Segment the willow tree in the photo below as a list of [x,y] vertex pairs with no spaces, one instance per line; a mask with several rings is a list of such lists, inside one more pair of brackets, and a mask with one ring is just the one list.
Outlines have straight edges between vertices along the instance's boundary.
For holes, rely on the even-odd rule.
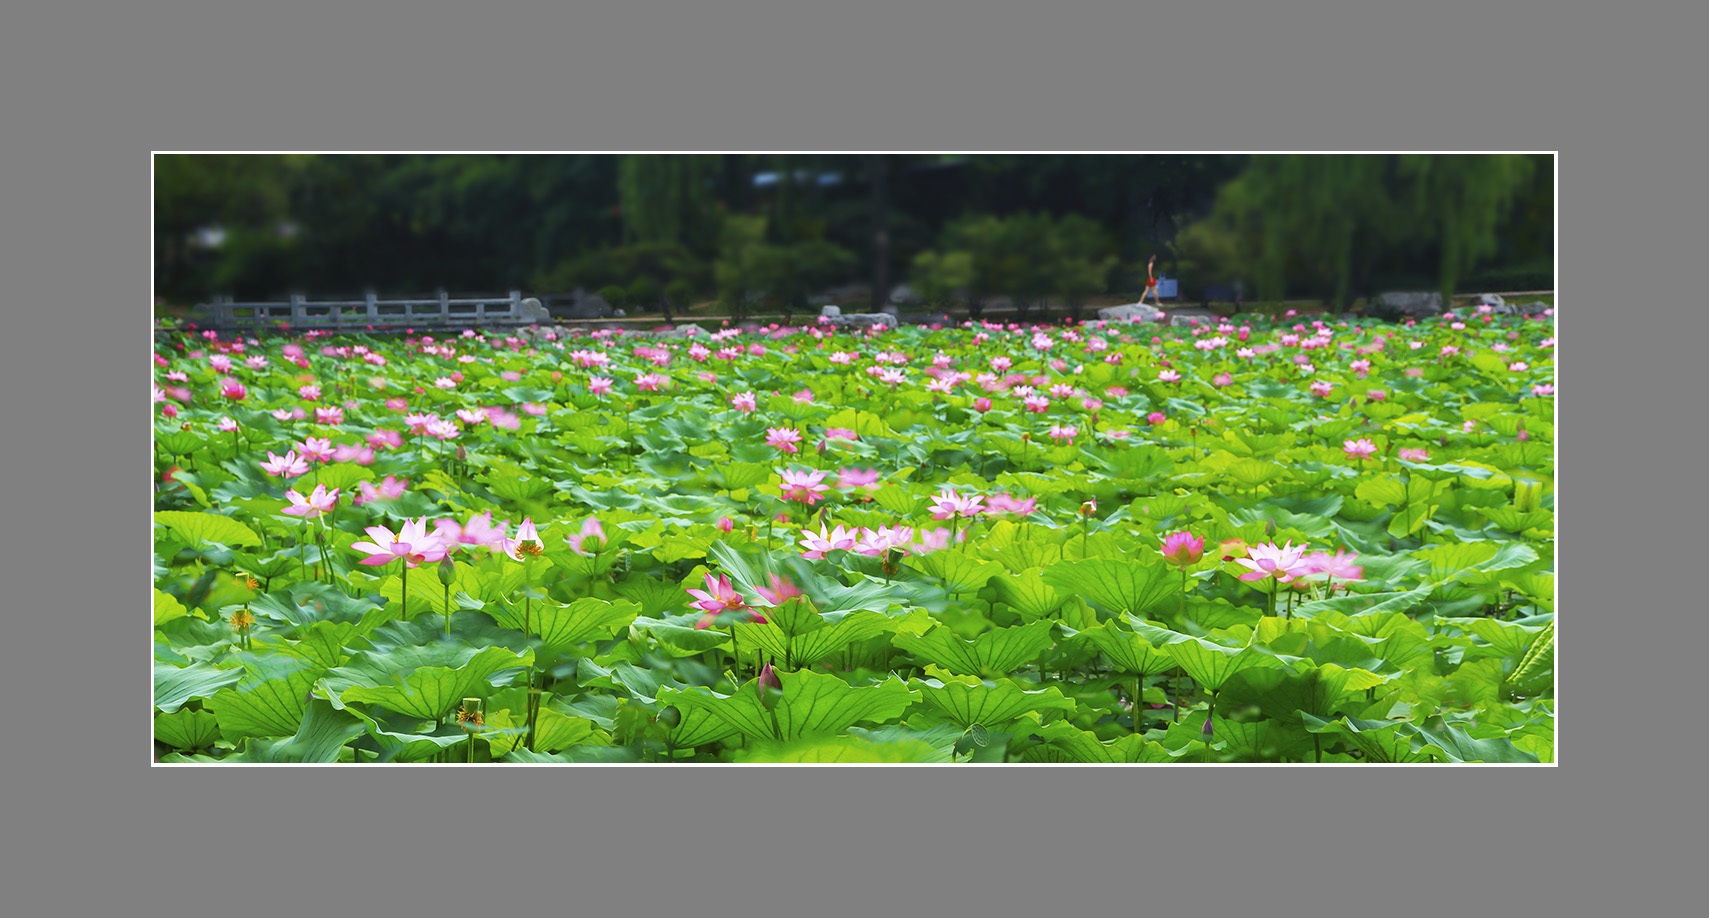
[[1347,306],[1356,282],[1368,279],[1380,264],[1405,261],[1411,252],[1429,250],[1439,253],[1436,271],[1444,298],[1451,297],[1459,280],[1479,259],[1495,251],[1495,231],[1516,194],[1525,186],[1532,165],[1525,157],[1509,155],[1332,155],[1253,156],[1247,170],[1220,190],[1209,223],[1238,242],[1237,267],[1252,271],[1259,299],[1282,300],[1290,276],[1310,276],[1337,309]]
[[1451,303],[1457,282],[1482,258],[1498,251],[1496,230],[1512,206],[1515,196],[1530,180],[1533,163],[1523,155],[1435,155],[1413,154],[1399,157],[1399,174],[1409,187],[1411,208],[1419,220],[1418,229],[1434,237],[1440,250],[1439,283],[1444,303]]
[[710,187],[723,166],[718,156],[637,154],[623,156],[618,167],[618,193],[624,224],[624,239],[629,242],[682,244],[698,252],[708,251],[718,245],[720,218]]

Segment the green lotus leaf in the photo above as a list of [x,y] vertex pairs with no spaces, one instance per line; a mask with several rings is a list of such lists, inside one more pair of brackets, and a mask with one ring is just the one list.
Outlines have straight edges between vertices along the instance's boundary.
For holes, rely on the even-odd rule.
[[252,530],[233,519],[215,514],[184,511],[155,511],[154,523],[165,526],[193,548],[209,543],[232,546],[259,545],[262,541]]
[[658,642],[676,656],[687,656],[697,654],[728,643],[730,639],[728,633],[720,628],[709,628],[697,630],[694,626],[700,616],[696,613],[664,619],[636,616],[629,625],[629,641],[636,642],[638,638],[649,636]]
[[970,641],[964,641],[947,628],[939,627],[918,636],[906,633],[898,634],[894,640],[895,646],[916,657],[931,662],[957,674],[988,676],[1002,676],[1011,672],[1023,663],[1034,660],[1054,642],[1051,634],[1052,624],[1046,620],[1025,625],[991,630]]
[[1099,558],[1090,560],[1064,562],[1048,568],[1044,574],[1044,580],[1066,595],[1083,597],[1116,614],[1139,614],[1147,611],[1174,595],[1180,588],[1179,574],[1175,569],[1162,563],[1149,564],[1137,561]]
[[153,602],[153,623],[157,626],[174,619],[186,616],[189,612],[176,598],[155,588]]
[[911,556],[904,562],[906,566],[942,580],[951,593],[975,592],[994,576],[1004,572],[1002,567],[994,563],[980,561],[956,549],[945,549],[922,555]]
[[222,736],[231,743],[250,736],[293,736],[299,731],[312,688],[321,671],[317,669],[307,669],[246,687],[222,688],[203,704],[217,716]]
[[793,634],[773,623],[735,625],[738,652],[749,659],[756,646],[771,659],[799,666],[809,666],[845,650],[850,644],[896,630],[899,619],[867,610],[858,610],[844,616],[834,623],[828,623],[815,614],[817,626],[797,629]]
[[190,698],[210,698],[218,689],[236,684],[244,678],[245,672],[240,668],[220,669],[206,663],[196,663],[182,667],[156,662],[154,666],[154,706],[164,713],[176,712]]
[[1342,736],[1352,746],[1365,754],[1366,761],[1384,763],[1424,762],[1429,760],[1429,754],[1418,750],[1423,744],[1417,726],[1403,722],[1387,722],[1362,720],[1344,716],[1334,720],[1327,720],[1302,711],[1301,717],[1306,730],[1313,733]]
[[1107,743],[1098,739],[1094,733],[1076,728],[1067,721],[1059,720],[1044,724],[1031,731],[1032,736],[1040,740],[1042,744],[1028,749],[1020,755],[1023,762],[1036,763],[1083,763],[1106,764],[1159,763],[1174,761],[1174,756],[1159,743],[1146,741],[1138,735],[1126,734]]
[[217,717],[210,711],[179,709],[173,712],[157,714],[154,720],[154,738],[176,749],[191,750],[210,747],[220,736]]
[[[1017,574],[1002,573],[992,577],[989,582],[995,593],[997,600],[1015,611],[1024,621],[1033,622],[1048,618],[1061,607],[1068,598],[1045,580],[1042,571],[1028,568]],[[1005,550],[1004,555],[1015,551],[1022,546],[1018,545]]]
[[341,665],[348,660],[352,653],[345,646],[356,635],[357,626],[347,622],[334,622],[322,621],[313,624],[303,631],[301,637],[286,651],[309,661],[320,669],[330,669]]
[[793,740],[811,736],[835,735],[860,722],[883,722],[904,712],[916,695],[897,677],[873,686],[852,687],[835,676],[805,671],[779,674],[783,688],[762,701],[752,681],[735,695],[721,695],[706,689],[687,690],[661,689],[658,701],[685,710],[698,707],[748,737],[757,739]]
[[[586,596],[567,605],[545,600],[527,600],[530,635],[542,639],[546,655],[557,656],[577,645],[589,641],[613,639],[638,619],[641,606],[628,600],[611,601]],[[520,600],[500,600],[483,608],[503,628],[522,631],[524,625],[525,602]]]
[[1524,763],[1534,764],[1540,761],[1536,755],[1516,748],[1511,740],[1504,738],[1473,739],[1460,724],[1448,724],[1441,730],[1418,728],[1418,734],[1426,741],[1419,751],[1426,754],[1435,753],[1453,762]]
[[1484,640],[1488,646],[1488,651],[1501,658],[1520,659],[1533,644],[1544,627],[1533,628],[1486,618],[1477,618],[1464,622],[1461,626]]
[[1001,681],[991,685],[966,683],[957,681],[943,682],[936,679],[911,679],[909,685],[918,690],[926,703],[948,716],[950,720],[964,728],[977,724],[992,727],[1005,724],[1026,713],[1047,710],[1072,710],[1076,705],[1055,686],[1029,692],[1013,682]]
[[376,476],[371,469],[352,462],[338,462],[320,466],[312,473],[297,480],[295,487],[300,493],[308,494],[317,486],[324,486],[329,492],[338,489],[348,493],[357,482],[374,480]]
[[677,610],[688,604],[691,599],[679,585],[667,581],[645,577],[634,576],[616,585],[617,592],[640,606],[640,615],[656,618],[660,613]]
[[1078,636],[1091,644],[1104,654],[1119,671],[1142,676],[1162,673],[1177,668],[1176,658],[1152,644],[1139,634],[1117,630],[1108,623],[1097,625],[1078,632]]
[[245,747],[249,760],[262,763],[330,763],[339,761],[340,751],[349,741],[365,733],[366,722],[346,710],[336,710],[329,702],[317,698],[308,704],[296,733],[284,739],[268,740],[251,736]]
[[532,649],[519,655],[501,647],[488,647],[480,650],[452,645],[434,645],[423,648],[402,648],[381,654],[358,653],[344,666],[327,672],[327,685],[340,707],[353,703],[373,703],[409,716],[437,720],[444,717],[466,697],[486,695],[490,690],[489,678],[500,671],[531,666],[534,656]]

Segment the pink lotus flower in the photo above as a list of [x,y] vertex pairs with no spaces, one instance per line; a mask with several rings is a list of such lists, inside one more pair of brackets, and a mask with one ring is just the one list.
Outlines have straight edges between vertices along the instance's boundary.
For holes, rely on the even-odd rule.
[[[773,573],[768,575],[771,588],[755,586],[753,590],[773,606],[779,606],[791,599],[805,595],[793,582],[788,579]],[[761,618],[759,623],[764,623],[765,619]]]
[[733,531],[734,525],[734,521],[731,517],[726,516],[720,518],[715,525],[721,531],[727,533]]
[[1459,346],[1445,345],[1440,348],[1440,354],[1443,356],[1453,356],[1458,354],[1460,350]]
[[824,493],[828,491],[828,486],[823,483],[827,473],[821,470],[782,470],[780,473],[782,481],[781,489],[783,499],[801,502],[811,506],[823,497]]
[[458,409],[455,413],[457,418],[465,424],[472,427],[481,423],[488,418],[485,412],[468,409]]
[[519,526],[516,538],[504,540],[502,550],[514,560],[523,560],[525,556],[531,558],[540,556],[544,550],[544,543],[530,517],[525,519]]
[[1034,497],[1018,498],[1006,493],[998,493],[989,498],[985,510],[987,515],[997,515],[1012,514],[1024,517],[1036,512],[1037,502]]
[[330,459],[335,462],[353,462],[360,465],[369,465],[373,463],[375,456],[373,449],[357,444],[338,445],[330,454]]
[[799,451],[797,444],[802,441],[802,435],[793,428],[767,428],[766,443],[782,452],[789,453],[795,453]]
[[1281,583],[1287,583],[1297,577],[1311,572],[1301,559],[1306,547],[1292,547],[1290,540],[1281,547],[1274,546],[1273,542],[1250,546],[1247,551],[1247,557],[1234,558],[1235,562],[1250,569],[1248,573],[1240,574],[1239,579],[1243,581],[1256,581],[1274,577]]
[[1304,556],[1302,560],[1310,573],[1322,573],[1328,575],[1328,579],[1363,580],[1363,568],[1352,563],[1359,556],[1355,553],[1338,550],[1332,555],[1326,552],[1318,552]]
[[282,458],[268,450],[268,461],[261,463],[261,468],[270,475],[282,477],[293,477],[302,475],[309,471],[309,465],[293,451],[288,451]]
[[984,499],[982,495],[965,496],[957,494],[952,487],[946,486],[944,491],[932,498],[932,519],[945,520],[955,518],[968,518],[986,512],[982,504]]
[[1312,393],[1320,397],[1328,397],[1334,389],[1333,385],[1327,382],[1321,381],[1314,381],[1309,387]]
[[614,384],[613,379],[596,375],[590,377],[587,384],[589,392],[596,396],[602,397],[608,394],[612,391]]
[[450,377],[442,377],[435,378],[434,386],[443,389],[452,389],[457,385],[457,381]]
[[1169,382],[1177,382],[1182,378],[1180,374],[1172,369],[1167,369],[1159,372],[1158,377],[1158,381]]
[[316,422],[324,425],[335,426],[343,423],[345,419],[342,408],[335,406],[327,408],[317,407],[315,410]]
[[1072,445],[1073,440],[1078,434],[1078,430],[1077,426],[1071,425],[1064,426],[1060,425],[1051,425],[1048,432],[1050,437],[1054,440],[1059,442],[1064,441]]
[[738,410],[744,412],[751,412],[757,409],[757,401],[755,395],[749,391],[735,395],[732,399],[732,405]]
[[1377,446],[1369,440],[1362,438],[1355,440],[1344,440],[1344,452],[1351,457],[1357,459],[1366,459],[1376,452]]
[[454,422],[436,418],[426,424],[423,431],[426,435],[443,440],[460,437],[460,431]]
[[430,535],[427,531],[426,517],[414,520],[405,520],[396,535],[383,525],[370,526],[365,530],[372,541],[359,541],[352,544],[352,549],[369,553],[359,564],[378,566],[402,559],[406,567],[416,567],[423,563],[437,562],[446,555],[446,548],[437,535]]
[[466,524],[459,524],[452,518],[435,519],[434,524],[438,537],[448,548],[461,545],[490,548],[496,551],[504,551],[507,541],[505,524],[494,526],[490,510],[472,516]]
[[858,532],[850,531],[839,525],[827,531],[826,524],[822,524],[820,532],[816,534],[809,530],[799,530],[804,537],[798,543],[807,548],[802,557],[811,560],[822,559],[827,551],[854,549],[858,540]]
[[836,487],[841,490],[856,490],[868,493],[878,491],[880,473],[875,469],[840,468]]
[[403,444],[401,434],[397,431],[386,429],[380,429],[369,435],[366,441],[371,448],[378,449],[400,449]]
[[1222,372],[1215,375],[1212,380],[1213,385],[1220,387],[1225,387],[1232,384],[1233,378],[1231,374],[1226,372]]
[[990,399],[986,397],[979,397],[974,400],[973,405],[974,409],[982,414],[992,409],[992,403]]
[[230,417],[226,416],[219,419],[215,426],[218,431],[230,433],[235,432],[239,429],[238,423]]
[[1516,361],[1508,366],[1509,371],[1514,372],[1523,372],[1529,370],[1529,364],[1523,361]]
[[1553,396],[1556,390],[1554,384],[1537,384],[1532,386],[1532,390],[1533,394],[1540,397]]
[[1167,419],[1165,414],[1161,412],[1152,412],[1147,415],[1147,423],[1154,425],[1164,423]]
[[918,541],[910,545],[910,552],[917,555],[922,555],[947,548],[952,541],[966,541],[966,531],[952,534],[948,527],[930,530],[922,529],[918,531]]
[[308,462],[323,463],[331,460],[333,455],[333,445],[329,439],[323,438],[308,437],[301,443],[296,445],[299,455]]
[[1203,536],[1194,536],[1188,531],[1177,531],[1164,538],[1162,542],[1161,552],[1166,563],[1176,566],[1184,566],[1197,563],[1203,557],[1204,543]]
[[601,523],[597,518],[591,517],[584,521],[579,531],[566,537],[566,541],[573,552],[586,556],[597,555],[609,541]]
[[1032,395],[1024,397],[1023,404],[1027,410],[1036,413],[1042,413],[1048,409],[1050,404],[1050,400],[1042,396]]
[[322,392],[320,386],[316,384],[310,384],[299,387],[298,392],[299,396],[304,400],[311,401],[317,401],[321,398]]
[[293,489],[287,490],[286,496],[291,505],[282,511],[284,514],[306,518],[314,518],[336,508],[340,489],[334,488],[329,492],[324,485],[317,485],[313,492],[306,497]]
[[638,389],[642,391],[656,392],[660,390],[665,381],[665,378],[656,374],[647,373],[637,377],[635,381]]
[[408,481],[396,479],[393,475],[388,475],[378,487],[367,481],[359,482],[359,494],[353,501],[354,506],[382,499],[389,500],[399,498],[406,492]]
[[1421,462],[1428,461],[1429,457],[1427,450],[1423,449],[1403,448],[1397,451],[1397,457],[1402,460],[1416,462]]
[[824,434],[826,439],[835,439],[858,440],[858,436],[854,430],[842,428],[827,428]]
[[221,393],[225,398],[234,401],[241,401],[246,399],[247,391],[243,384],[235,382],[228,382],[222,386]]

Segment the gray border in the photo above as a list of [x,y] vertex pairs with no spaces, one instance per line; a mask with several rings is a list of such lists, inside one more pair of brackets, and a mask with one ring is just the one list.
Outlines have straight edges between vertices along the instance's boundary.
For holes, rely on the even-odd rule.
[[[124,570],[142,538],[141,406],[124,395],[141,373],[149,149],[661,149],[1228,149],[1562,148],[1572,235],[1562,239],[1569,349],[1584,348],[1562,406],[1570,449],[1604,461],[1576,464],[1565,551],[1620,576],[1573,576],[1565,660],[1596,660],[1597,672],[1644,672],[1615,636],[1644,605],[1617,601],[1655,560],[1685,560],[1681,532],[1620,522],[1632,485],[1633,449],[1662,425],[1637,425],[1651,390],[1620,384],[1679,340],[1620,335],[1617,321],[1661,298],[1632,292],[1625,269],[1698,260],[1699,238],[1672,224],[1638,248],[1632,234],[1678,213],[1677,188],[1656,166],[1684,166],[1695,137],[1662,149],[1677,127],[1635,137],[1616,89],[1664,72],[1669,36],[1633,59],[1634,30],[1608,16],[1486,12],[1471,21],[1432,9],[1384,17],[1348,5],[1349,21],[1279,9],[1130,11],[913,10],[898,20],[855,6],[808,24],[781,3],[745,12],[624,6],[508,19],[487,8],[305,16],[301,5],[253,16],[211,4],[176,4],[171,10],[40,8],[14,15],[0,60],[27,95],[7,108],[9,219],[1,251],[16,312],[7,357],[30,362],[12,420],[30,482],[14,519],[50,521],[47,536],[10,534],[8,557],[18,571],[8,663],[26,646],[74,653],[33,653],[32,729],[12,741],[12,757],[40,763],[47,782],[11,777],[28,853],[11,864],[8,900],[24,914],[109,914],[151,903],[185,913],[420,910],[425,915],[531,903],[593,913],[623,902],[648,915],[676,907],[926,912],[994,905],[997,914],[1057,911],[1089,903],[1199,906],[1210,914],[1287,901],[1333,911],[1439,912],[1445,900],[1496,913],[1590,891],[1633,911],[1657,892],[1556,857],[1564,853],[1682,867],[1685,847],[1646,832],[1641,851],[1611,823],[1643,804],[1591,792],[1599,764],[1631,763],[1665,733],[1616,715],[1615,682],[1575,677],[1561,769],[1408,771],[1396,776],[1361,770],[978,770],[971,774],[856,769],[484,771],[457,784],[437,772],[282,769],[147,769],[134,740],[135,645],[119,611],[135,604],[137,576],[90,576],[91,569]],[[1685,82],[1644,83],[1646,111],[1694,111]],[[1594,79],[1560,71],[1562,57],[1603,62]],[[1641,228],[1620,215],[1633,200],[1653,202]],[[1646,701],[1659,687],[1633,678]]]

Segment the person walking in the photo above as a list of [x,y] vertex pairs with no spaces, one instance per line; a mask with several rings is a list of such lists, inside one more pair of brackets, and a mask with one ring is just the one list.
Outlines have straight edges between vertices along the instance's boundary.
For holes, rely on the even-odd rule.
[[1160,300],[1157,293],[1158,282],[1154,268],[1156,257],[1153,253],[1148,260],[1147,265],[1148,280],[1146,288],[1139,301],[1142,305],[1147,294],[1153,296],[1153,305],[1160,309]]

